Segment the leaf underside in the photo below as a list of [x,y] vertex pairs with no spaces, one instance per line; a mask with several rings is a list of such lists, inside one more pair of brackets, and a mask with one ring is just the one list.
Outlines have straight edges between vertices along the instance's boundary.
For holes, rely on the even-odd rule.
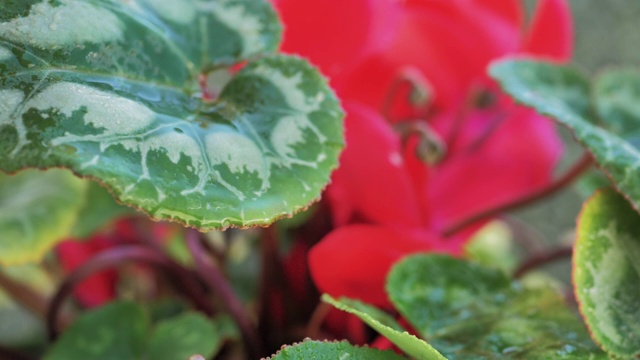
[[640,308],[637,303],[640,298],[640,241],[640,217],[623,197],[611,189],[598,192],[586,203],[579,218],[574,260],[574,269],[573,273],[576,296],[580,305],[580,310],[594,338],[605,350],[624,359],[640,357]]
[[326,302],[343,311],[347,312],[356,316],[368,325],[388,339],[400,349],[413,358],[419,360],[447,360],[442,355],[429,344],[413,335],[410,334],[398,324],[395,320],[385,313],[376,308],[358,301],[346,298],[335,299],[326,294],[321,298]]
[[[263,0],[186,0],[178,2],[162,0],[92,0],[16,1],[1,0],[0,32],[0,171],[14,172],[27,168],[67,167],[81,177],[93,178],[108,188],[120,202],[139,209],[159,220],[174,220],[202,230],[265,225],[303,209],[318,198],[335,166],[343,144],[341,107],[326,82],[306,61],[293,57],[272,55],[253,60],[277,49],[282,31],[272,7]],[[249,60],[248,64],[236,73],[214,101],[204,101],[198,83],[199,75]]]

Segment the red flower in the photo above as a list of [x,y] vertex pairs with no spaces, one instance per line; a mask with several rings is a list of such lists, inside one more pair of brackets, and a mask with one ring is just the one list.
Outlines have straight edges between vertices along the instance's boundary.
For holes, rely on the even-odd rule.
[[[525,25],[519,0],[370,0],[322,1],[274,0],[282,15],[286,30],[283,50],[308,57],[330,77],[347,110],[346,127],[347,147],[327,193],[337,228],[311,250],[309,259],[312,275],[319,289],[334,295],[345,295],[383,306],[389,305],[383,286],[385,276],[392,264],[407,254],[423,251],[444,251],[458,255],[467,237],[480,226],[475,225],[449,238],[442,236],[443,231],[461,220],[501,204],[511,202],[548,185],[561,150],[561,144],[551,123],[532,112],[516,106],[499,92],[485,74],[488,63],[498,58],[515,54],[533,55],[564,61],[570,54],[572,33],[568,7],[564,0],[541,0],[530,26]],[[414,155],[421,137],[413,135],[402,139],[392,127],[393,123],[422,129],[422,145],[436,145],[438,139],[447,147],[444,159],[428,167]],[[420,96],[410,101],[404,100],[411,94]]]

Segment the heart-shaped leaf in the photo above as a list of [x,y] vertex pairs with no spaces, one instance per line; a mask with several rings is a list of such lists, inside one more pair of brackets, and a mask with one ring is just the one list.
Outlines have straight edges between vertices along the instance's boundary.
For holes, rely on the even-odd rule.
[[76,320],[50,348],[44,359],[51,360],[85,359],[106,360],[116,359],[123,360],[140,360],[144,351],[146,334],[149,330],[148,320],[143,310],[139,305],[128,302],[114,302],[85,314]]
[[90,359],[119,360],[136,360],[149,359],[160,360],[187,359],[190,355],[199,354],[210,357],[219,349],[223,341],[230,335],[224,324],[226,321],[223,317],[219,326],[218,319],[210,320],[198,313],[190,312],[162,321],[152,329],[147,315],[141,305],[129,302],[113,302],[98,309],[85,313],[72,324],[54,344],[44,358],[46,360]]
[[64,170],[50,170],[45,172],[30,170],[11,177],[0,173],[0,265],[13,265],[39,261],[48,250],[67,235],[76,221],[83,202],[86,187],[86,183]]
[[584,326],[553,290],[546,288],[527,289],[516,283],[511,283],[500,270],[483,267],[474,263],[441,255],[417,255],[406,258],[392,268],[387,281],[387,291],[395,307],[414,328],[437,349],[449,359],[606,359],[606,355],[592,342]]
[[338,359],[361,360],[401,360],[406,358],[396,354],[392,351],[385,351],[364,347],[353,346],[346,342],[326,342],[306,340],[306,341],[288,346],[284,346],[279,352],[268,359],[275,360],[293,360],[322,359]]
[[[598,165],[612,180],[616,188],[628,198],[636,210],[640,210],[640,152],[638,146],[640,123],[640,74],[631,75],[629,72],[611,73],[602,77],[594,88],[577,70],[570,67],[532,61],[518,60],[509,60],[494,64],[490,69],[491,75],[500,82],[504,90],[522,104],[532,107],[542,114],[549,116],[570,129],[578,141],[589,150]],[[595,95],[595,100],[591,100],[592,91]]]
[[637,303],[640,297],[640,216],[624,198],[610,188],[596,193],[584,206],[579,218],[577,240],[575,249],[573,274],[576,294],[583,315],[595,340],[607,351],[625,359],[640,357],[640,308]]
[[322,300],[345,312],[355,315],[368,325],[388,339],[400,349],[413,358],[419,360],[445,360],[447,359],[429,344],[404,330],[395,320],[385,313],[376,308],[358,301],[346,298],[335,299],[324,293]]
[[306,61],[294,57],[270,56],[251,62],[239,71],[214,100],[203,99],[198,81],[202,74],[236,64],[276,49],[280,39],[280,26],[272,7],[263,0],[139,0],[135,1],[45,0],[4,3],[0,23],[0,170],[11,172],[30,167],[67,167],[82,176],[94,179],[108,187],[120,202],[145,211],[156,219],[174,220],[204,230],[234,226],[264,225],[305,208],[321,194],[343,146],[342,111],[327,83]]
[[202,315],[195,313],[187,313],[177,317],[164,321],[157,325],[152,334],[149,343],[148,359],[161,360],[187,359],[194,354],[199,354],[208,359],[212,357],[220,348],[224,339],[220,335],[212,322]]

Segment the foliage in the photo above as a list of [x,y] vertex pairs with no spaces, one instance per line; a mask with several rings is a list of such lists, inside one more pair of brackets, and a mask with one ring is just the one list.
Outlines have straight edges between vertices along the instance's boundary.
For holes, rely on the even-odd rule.
[[[0,359],[255,359],[272,354],[271,359],[640,359],[640,267],[640,148],[640,72],[632,68],[608,68],[590,80],[571,64],[574,30],[568,0],[538,0],[527,17],[520,0],[488,1],[365,0],[331,1],[268,0],[0,0]],[[558,241],[559,248],[548,248],[533,226],[505,215],[566,189],[578,179],[586,199],[571,241]],[[538,268],[573,254],[572,286]],[[584,148],[584,155],[563,174],[556,167],[573,147]],[[578,141],[566,151],[555,124],[563,126]],[[302,214],[319,199],[325,189],[326,199]]]

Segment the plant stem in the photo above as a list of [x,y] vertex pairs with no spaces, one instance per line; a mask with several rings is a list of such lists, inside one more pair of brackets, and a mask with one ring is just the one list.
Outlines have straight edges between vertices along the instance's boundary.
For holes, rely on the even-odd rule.
[[217,266],[206,256],[207,252],[201,243],[201,234],[196,230],[187,228],[186,237],[188,247],[195,261],[197,274],[201,277],[204,282],[211,287],[219,297],[225,310],[232,316],[240,329],[247,353],[247,356],[252,359],[261,358],[263,349],[260,339],[252,321],[247,315],[241,301],[236,296],[232,288],[226,280]]
[[[431,85],[418,68],[410,66],[407,66],[400,69],[389,88],[383,100],[381,111],[382,116],[387,119],[391,120],[394,102],[399,94],[403,85],[407,85],[411,88],[409,91],[419,95],[416,102],[411,104],[413,106],[417,108],[427,107],[432,100],[433,90]],[[410,103],[413,99],[409,99]]]
[[192,271],[184,267],[173,259],[165,254],[164,248],[143,228],[143,224],[148,224],[148,222],[141,222],[136,219],[132,219],[132,224],[136,232],[137,237],[141,244],[146,247],[155,252],[160,256],[164,257],[166,262],[173,271],[172,274],[177,278],[173,281],[174,286],[181,287],[196,306],[200,310],[209,316],[213,316],[215,311],[208,298],[208,296],[201,283],[198,282]]
[[564,259],[572,256],[573,251],[573,247],[563,247],[538,253],[533,255],[527,259],[515,270],[514,274],[514,278],[518,279],[528,272],[536,268],[558,260]]
[[[56,324],[58,314],[65,300],[71,293],[78,283],[97,272],[120,265],[126,261],[136,261],[148,263],[164,269],[170,274],[182,274],[181,280],[189,281],[193,281],[193,275],[188,275],[188,270],[184,269],[173,263],[165,256],[145,247],[133,245],[109,249],[98,254],[71,273],[61,284],[51,301],[46,315],[47,329],[50,340],[55,340],[58,334]],[[191,299],[196,305],[200,305],[199,300],[192,297],[199,296],[202,292],[191,295]],[[209,307],[207,311],[212,313],[213,309]]]
[[312,339],[320,339],[322,325],[327,316],[331,312],[332,306],[326,303],[321,301],[317,306],[312,315],[308,323],[306,330],[306,336]]
[[47,300],[43,296],[32,289],[16,281],[0,271],[0,287],[19,304],[33,313],[39,316],[45,315]]
[[593,162],[590,154],[585,153],[579,161],[566,173],[561,177],[545,188],[538,190],[524,197],[506,204],[498,205],[497,207],[486,210],[478,214],[473,215],[454,224],[445,228],[442,234],[445,237],[449,237],[469,226],[481,221],[492,218],[502,213],[508,212],[529,205],[558,192],[571,183],[592,166]]
[[1,345],[0,346],[0,360],[34,360],[34,358],[28,355],[24,354],[12,349],[7,348]]

